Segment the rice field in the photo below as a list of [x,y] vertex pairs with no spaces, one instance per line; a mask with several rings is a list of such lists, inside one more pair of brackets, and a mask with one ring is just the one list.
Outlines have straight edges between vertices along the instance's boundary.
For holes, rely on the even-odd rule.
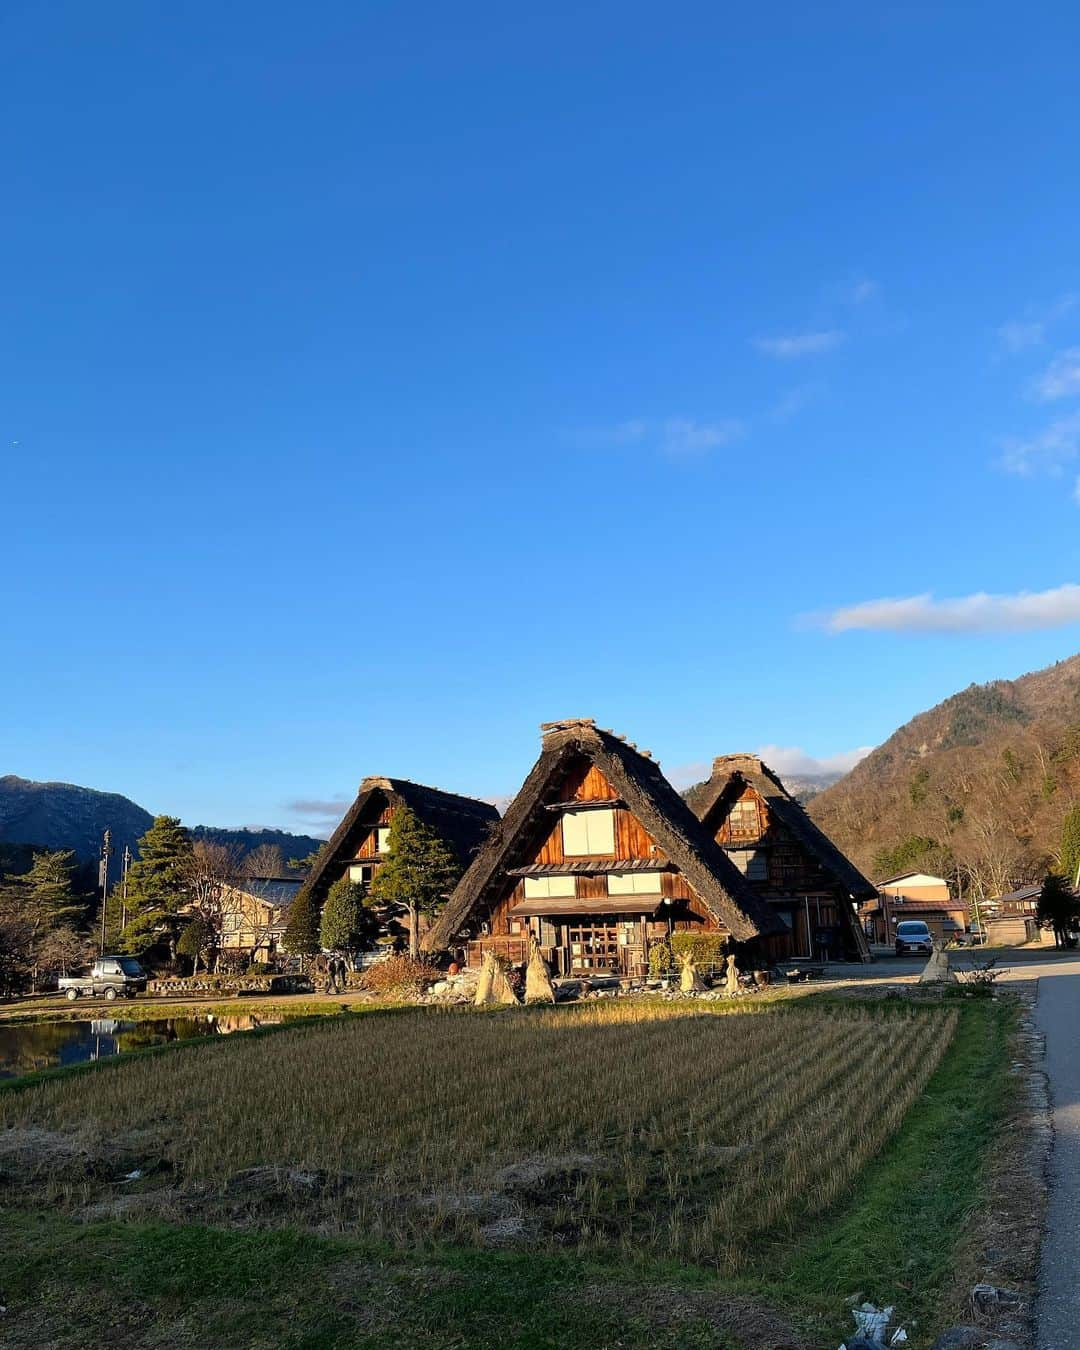
[[[956,1026],[956,1012],[939,1007],[899,1010],[818,1010],[793,1006],[731,1011],[695,1003],[611,1002],[483,1015],[470,1010],[415,1009],[302,1026],[261,1038],[232,1038],[0,1093],[0,1125],[70,1138],[90,1158],[123,1149],[117,1167],[139,1166],[148,1176],[141,1197],[163,1215],[265,1223],[300,1222],[407,1244],[435,1240],[676,1257],[737,1269],[763,1244],[784,1236],[840,1199],[900,1124],[942,1057]],[[91,1182],[62,1183],[43,1174],[40,1183],[62,1202],[90,1199]]]

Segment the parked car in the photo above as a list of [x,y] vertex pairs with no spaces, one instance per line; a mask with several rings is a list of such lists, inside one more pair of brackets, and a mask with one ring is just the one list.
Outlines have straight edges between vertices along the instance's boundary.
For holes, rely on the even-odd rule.
[[58,983],[59,990],[72,1002],[81,996],[100,997],[112,1001],[119,997],[133,997],[138,993],[145,991],[147,984],[147,973],[136,959],[126,956],[105,956],[95,959],[88,974],[61,978]]
[[931,954],[933,950],[933,938],[926,921],[905,920],[898,923],[896,931],[895,950],[897,956],[908,954]]

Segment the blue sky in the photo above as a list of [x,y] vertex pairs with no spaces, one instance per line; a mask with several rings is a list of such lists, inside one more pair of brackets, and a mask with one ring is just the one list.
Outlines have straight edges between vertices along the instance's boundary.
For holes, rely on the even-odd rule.
[[1073,6],[657,5],[293,4],[15,3],[0,13],[4,182],[0,413],[2,772],[89,783],[198,822],[320,826],[367,772],[398,774],[485,796],[513,792],[536,755],[540,720],[587,714],[650,747],[677,778],[716,753],[771,745],[782,766],[849,755],[960,686],[1041,666],[1080,649],[1080,177],[1079,15]]

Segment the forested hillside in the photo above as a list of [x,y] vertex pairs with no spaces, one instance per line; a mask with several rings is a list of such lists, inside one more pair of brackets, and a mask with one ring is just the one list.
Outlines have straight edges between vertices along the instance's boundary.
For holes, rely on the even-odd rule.
[[842,779],[809,802],[808,811],[866,874],[876,879],[915,867],[956,875],[966,890],[981,896],[1001,893],[1020,881],[1039,878],[1056,860],[1064,814],[1080,797],[1080,659],[1079,655],[1018,679],[974,685],[910,720]]

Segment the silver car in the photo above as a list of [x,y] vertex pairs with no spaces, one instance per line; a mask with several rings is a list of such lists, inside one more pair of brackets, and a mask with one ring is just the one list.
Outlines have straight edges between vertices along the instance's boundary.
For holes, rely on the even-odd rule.
[[933,942],[932,935],[925,921],[905,920],[898,924],[896,930],[895,951],[897,956],[909,954],[931,954],[933,950]]

